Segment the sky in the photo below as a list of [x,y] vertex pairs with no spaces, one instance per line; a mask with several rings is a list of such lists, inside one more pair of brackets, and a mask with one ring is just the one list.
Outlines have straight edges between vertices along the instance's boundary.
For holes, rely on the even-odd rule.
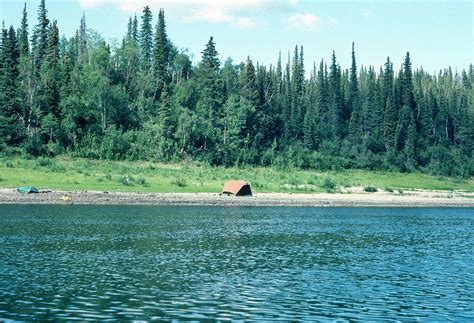
[[[375,66],[376,70],[390,57],[396,70],[400,67],[408,50],[415,68],[423,67],[426,71],[433,72],[451,66],[459,71],[473,63],[473,50],[474,46],[473,27],[474,5],[472,1],[458,0],[445,1],[407,0],[324,1],[320,0],[126,0],[46,0],[49,18],[57,20],[61,34],[70,37],[74,35],[83,12],[86,16],[87,26],[99,32],[108,42],[119,41],[123,38],[129,17],[136,14],[139,20],[144,6],[149,5],[154,15],[154,26],[161,7],[165,10],[168,37],[179,48],[188,50],[195,62],[200,61],[202,49],[212,35],[222,62],[230,56],[236,64],[245,61],[248,55],[254,61],[265,65],[276,64],[280,50],[284,62],[289,52],[293,52],[295,45],[303,45],[307,71],[322,59],[329,60],[334,50],[342,68],[349,68],[351,60],[351,45],[354,41],[358,66]],[[0,18],[8,26],[19,27],[24,0],[0,0]],[[30,28],[37,23],[37,10],[40,0],[26,0]]]

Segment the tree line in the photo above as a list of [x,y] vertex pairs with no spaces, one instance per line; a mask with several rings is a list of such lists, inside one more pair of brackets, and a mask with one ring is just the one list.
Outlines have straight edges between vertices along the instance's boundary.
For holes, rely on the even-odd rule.
[[74,37],[60,37],[57,21],[49,19],[45,2],[41,0],[36,24],[30,37],[26,6],[18,29],[2,26],[0,53],[0,150],[7,154],[26,152],[35,156],[65,154],[89,158],[165,161],[198,160],[215,165],[255,165],[325,169],[353,168],[410,171],[420,170],[442,175],[470,177],[474,174],[473,150],[474,146],[473,65],[459,73],[447,68],[434,75],[419,69],[413,71],[409,52],[400,69],[395,69],[389,57],[378,71],[372,66],[358,68],[353,43],[351,68],[345,70],[340,66],[334,52],[329,60],[314,64],[306,71],[303,46],[296,46],[292,55],[282,58],[280,53],[277,63],[268,67],[250,60],[236,64],[230,58],[221,64],[213,37],[203,47],[202,60],[194,66],[187,51],[178,49],[168,38],[164,11],[160,9],[155,23],[152,11],[147,5],[140,16],[130,17],[126,34],[119,44],[108,44],[99,33],[87,28],[84,14]]

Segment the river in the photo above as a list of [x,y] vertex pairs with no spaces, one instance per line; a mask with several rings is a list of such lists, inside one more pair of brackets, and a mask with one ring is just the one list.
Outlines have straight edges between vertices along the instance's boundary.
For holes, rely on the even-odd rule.
[[31,205],[0,205],[0,320],[153,320],[202,320],[206,319],[267,320],[388,320],[474,320],[474,209],[389,208],[201,207]]

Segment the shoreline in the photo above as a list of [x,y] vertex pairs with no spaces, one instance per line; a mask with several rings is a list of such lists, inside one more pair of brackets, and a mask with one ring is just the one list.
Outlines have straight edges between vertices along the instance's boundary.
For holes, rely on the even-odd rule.
[[[54,190],[42,191],[36,194],[22,194],[13,189],[1,188],[0,193],[0,205],[13,204],[38,204],[61,205],[67,204],[82,205],[145,205],[168,206],[260,206],[264,207],[273,206],[316,207],[459,207],[470,208],[474,207],[474,193],[459,191],[438,191],[416,190],[399,193],[380,192],[366,193],[360,188],[351,188],[342,193],[256,193],[250,197],[239,197],[222,195],[218,193],[143,193],[121,192],[83,191],[68,191]],[[71,201],[63,202],[61,198],[65,194],[71,196]]]

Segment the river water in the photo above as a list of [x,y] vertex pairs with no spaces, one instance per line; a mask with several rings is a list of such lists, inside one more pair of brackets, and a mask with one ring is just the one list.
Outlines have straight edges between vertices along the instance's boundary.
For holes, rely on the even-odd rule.
[[0,320],[118,320],[203,320],[207,319],[268,320],[316,320],[320,319],[365,320],[474,320],[474,209],[384,208],[300,208],[288,207],[262,208],[121,206],[54,206],[2,205],[0,209]]

